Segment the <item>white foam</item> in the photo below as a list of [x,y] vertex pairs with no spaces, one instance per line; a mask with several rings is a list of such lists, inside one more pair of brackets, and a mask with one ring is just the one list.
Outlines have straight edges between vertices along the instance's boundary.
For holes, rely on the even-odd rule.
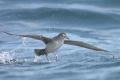
[[1,53],[0,54],[0,63],[6,64],[9,63],[13,63],[12,59],[13,60],[14,59],[12,55],[11,56],[9,52],[3,52]]
[[16,51],[20,49],[21,49],[21,48],[26,46],[25,42],[26,38],[23,38],[22,40],[22,44],[21,44],[15,48],[11,50],[7,51],[2,51],[0,54],[0,63],[5,64],[17,63],[15,62],[18,60],[16,56],[17,52]]

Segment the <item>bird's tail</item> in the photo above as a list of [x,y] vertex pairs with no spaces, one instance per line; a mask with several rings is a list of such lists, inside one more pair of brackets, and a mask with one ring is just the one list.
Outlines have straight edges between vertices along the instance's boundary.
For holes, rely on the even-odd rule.
[[47,54],[45,49],[34,49],[35,54],[38,56],[44,55]]

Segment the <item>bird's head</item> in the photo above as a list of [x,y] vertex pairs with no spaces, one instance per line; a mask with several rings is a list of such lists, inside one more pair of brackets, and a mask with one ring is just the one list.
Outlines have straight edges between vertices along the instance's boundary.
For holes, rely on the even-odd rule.
[[69,39],[66,33],[64,32],[63,32],[58,35],[58,36],[63,39]]

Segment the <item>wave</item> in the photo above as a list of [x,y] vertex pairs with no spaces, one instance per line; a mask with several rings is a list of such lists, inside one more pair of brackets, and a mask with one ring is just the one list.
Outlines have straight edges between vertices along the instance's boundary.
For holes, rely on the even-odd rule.
[[36,5],[36,7],[33,3],[32,5],[25,5],[27,6],[19,5],[15,8],[17,9],[8,9],[0,10],[0,21],[6,21],[13,20],[11,21],[20,20],[27,20],[31,21],[34,20],[47,21],[45,22],[49,21],[53,21],[54,22],[59,21],[63,23],[70,23],[75,24],[74,22],[78,23],[78,24],[82,23],[87,24],[95,24],[99,23],[106,24],[119,24],[120,20],[119,17],[118,19],[120,13],[119,10],[120,9],[114,9],[110,8],[110,9],[95,6],[85,5],[71,4],[67,5],[69,4],[46,4]]
[[28,10],[26,9],[31,10],[43,8],[55,9],[59,10],[58,9],[73,10],[83,10],[92,12],[105,13],[116,14],[120,14],[120,13],[116,13],[112,12],[114,9],[117,10],[115,9],[119,10],[119,8],[115,8],[107,7],[108,8],[101,6],[103,7],[94,5],[82,4],[63,4],[65,3],[61,4],[57,4],[59,3],[54,4],[50,3],[36,4],[38,3],[34,3],[30,4],[17,4],[10,7],[9,6],[11,5],[9,5],[6,7],[1,8],[0,10]]
[[[104,13],[113,13],[110,11],[115,9],[116,8],[107,7],[107,8],[103,6],[101,6],[103,7],[94,5],[82,4],[76,4],[78,3],[72,4],[66,4],[62,3],[64,4],[60,4],[56,3],[58,4],[54,4],[48,3],[50,4],[45,3],[47,4],[25,4],[27,5],[21,4],[17,4],[15,8],[13,9],[19,9],[17,8],[22,9],[32,9],[43,8],[47,8],[60,9],[74,10],[84,10],[93,12]],[[118,7],[117,9],[119,9]]]

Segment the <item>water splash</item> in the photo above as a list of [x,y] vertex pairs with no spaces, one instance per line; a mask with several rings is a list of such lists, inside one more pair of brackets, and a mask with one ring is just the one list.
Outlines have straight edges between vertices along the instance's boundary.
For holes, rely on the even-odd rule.
[[12,54],[11,56],[9,52],[2,52],[0,55],[0,63],[6,64],[9,63],[13,63],[17,61],[13,58]]
[[28,61],[25,59],[20,59],[19,57],[19,60],[17,55],[16,57],[17,50],[19,50],[26,46],[26,42],[25,44],[26,38],[22,38],[22,44],[21,44],[17,47],[11,50],[7,51],[2,51],[0,54],[0,63],[5,64],[11,64],[21,61],[19,62],[23,61],[21,62]]

